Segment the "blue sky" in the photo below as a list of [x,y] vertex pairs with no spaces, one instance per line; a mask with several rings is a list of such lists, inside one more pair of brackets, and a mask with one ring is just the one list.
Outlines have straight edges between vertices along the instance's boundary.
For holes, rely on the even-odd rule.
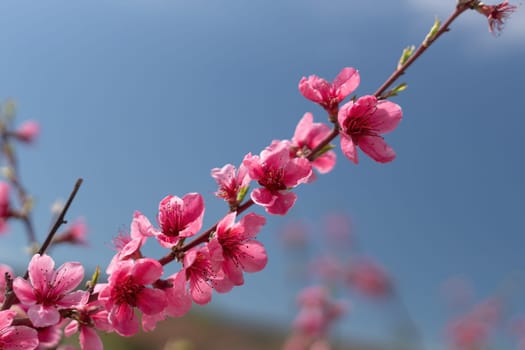
[[[56,261],[79,260],[89,266],[108,263],[112,253],[109,243],[119,230],[128,226],[135,209],[154,219],[159,201],[167,194],[203,193],[206,203],[205,225],[210,226],[225,213],[225,206],[211,194],[216,190],[209,170],[227,163],[238,164],[247,152],[257,153],[274,139],[290,138],[303,112],[312,111],[317,121],[326,117],[321,109],[301,97],[296,86],[302,76],[316,74],[331,79],[346,65],[358,68],[362,79],[357,95],[372,93],[392,71],[403,48],[420,42],[437,14],[443,20],[454,1],[355,2],[338,0],[240,1],[203,1],[119,0],[82,2],[50,1],[43,3],[1,2],[0,11],[5,14],[0,26],[0,98],[13,97],[17,102],[19,120],[36,119],[42,124],[42,134],[36,147],[20,147],[22,178],[36,198],[35,220],[40,237],[44,236],[50,221],[49,207],[58,198],[65,199],[78,176],[86,179],[68,217],[84,216],[90,228],[90,249],[56,249]],[[522,110],[525,48],[524,10],[520,8],[498,39],[489,34],[484,17],[468,12],[403,78],[410,88],[394,101],[402,106],[405,117],[396,131],[385,137],[399,155],[395,162],[382,166],[363,157],[356,167],[339,153],[336,169],[312,185],[297,189],[298,202],[288,217],[313,220],[333,210],[352,216],[363,248],[384,263],[399,283],[400,293],[430,345],[439,341],[446,315],[438,289],[452,275],[468,276],[480,298],[495,293],[508,279],[523,278],[523,224],[525,195],[522,132],[525,126]],[[269,246],[270,264],[264,272],[248,277],[246,285],[229,295],[215,295],[212,307],[237,315],[287,323],[292,317],[288,304],[294,294],[282,276],[286,259],[277,248],[280,228],[289,218],[271,217],[260,238]],[[348,320],[349,331],[362,336],[382,334],[375,325],[381,323],[381,312],[366,303],[356,303]],[[21,229],[15,225],[0,247],[1,260],[12,264],[25,262]]]

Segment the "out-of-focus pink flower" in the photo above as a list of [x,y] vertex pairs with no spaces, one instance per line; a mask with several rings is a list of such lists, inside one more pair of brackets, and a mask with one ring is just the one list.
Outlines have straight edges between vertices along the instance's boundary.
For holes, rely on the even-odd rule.
[[358,164],[357,146],[359,146],[363,152],[378,162],[384,163],[392,161],[395,157],[395,153],[393,149],[386,144],[381,134],[387,133],[394,130],[402,119],[402,111],[400,106],[387,100],[380,100],[379,102],[375,96],[370,95],[361,97],[355,101],[351,101],[342,106],[337,117],[341,128],[341,148],[346,157],[355,163]]
[[343,272],[343,268],[339,260],[335,256],[331,255],[323,255],[313,260],[311,264],[310,269],[314,276],[316,276],[318,280],[320,280],[330,285],[336,284],[340,279]]
[[489,31],[494,34],[500,33],[503,29],[505,21],[512,13],[516,11],[517,6],[509,4],[508,0],[496,5],[486,5],[482,3],[475,7],[477,11],[487,17],[489,26]]
[[0,234],[6,231],[7,225],[6,223],[8,218],[11,216],[10,209],[9,186],[5,181],[0,181]]
[[38,122],[34,121],[26,121],[14,132],[14,136],[19,140],[26,143],[32,143],[36,138],[39,134],[40,130],[40,126]]
[[184,256],[183,263],[183,269],[177,273],[185,275],[185,279],[174,276],[173,282],[177,284],[180,289],[182,284],[185,288],[186,281],[189,281],[189,288],[191,296],[194,302],[200,305],[204,305],[211,301],[212,295],[212,286],[216,280],[220,280],[224,278],[224,273],[221,268],[222,263],[224,259],[220,249],[209,250],[208,245],[204,245],[189,249]]
[[4,302],[5,298],[6,286],[6,278],[8,275],[10,279],[13,279],[15,275],[14,274],[12,269],[9,265],[0,264],[0,305]]
[[177,244],[180,238],[190,237],[196,234],[202,227],[202,220],[204,213],[204,202],[202,196],[197,193],[190,193],[185,195],[182,199],[176,196],[168,195],[160,202],[159,206],[158,221],[162,232],[156,235],[159,242],[163,247],[170,248]]
[[16,315],[16,311],[10,310],[4,310],[0,312],[0,349],[13,350],[31,350],[36,349],[39,343],[37,331],[35,329],[25,326],[11,326]]
[[230,208],[235,209],[239,204],[247,189],[251,180],[245,166],[241,164],[238,170],[231,164],[227,164],[221,168],[216,168],[212,169],[211,174],[219,186],[218,191],[214,193],[217,197],[222,198],[229,203]]
[[495,327],[500,319],[502,305],[500,300],[494,298],[490,298],[472,307],[470,311],[452,320],[447,327],[447,332],[450,341],[457,349],[464,350],[478,349],[487,343],[490,337],[492,331]]
[[334,213],[327,214],[323,219],[323,226],[328,239],[328,243],[339,249],[347,249],[350,244],[352,233],[352,224],[349,216],[342,213]]
[[471,350],[480,348],[488,340],[490,332],[490,326],[486,323],[471,317],[464,317],[455,320],[448,325],[447,332],[449,339],[456,349],[461,350]]
[[303,334],[317,337],[325,335],[332,323],[343,315],[347,308],[346,303],[340,301],[336,301],[332,299],[327,289],[320,286],[312,286],[301,291],[298,297],[298,302],[301,308],[299,313],[293,323],[295,329]]
[[355,288],[359,292],[367,296],[374,297],[386,297],[391,291],[391,283],[387,273],[382,266],[372,260],[365,258],[360,258],[352,261],[348,273],[348,278],[347,280],[351,288]]
[[84,274],[84,270],[81,264],[76,262],[68,262],[63,264],[55,272],[54,267],[55,263],[50,256],[37,254],[32,257],[28,268],[29,276],[29,281],[17,276],[13,283],[13,289],[16,295],[22,304],[29,306],[27,313],[29,318],[35,327],[45,327],[55,325],[61,320],[59,310],[65,308],[72,308],[86,303],[89,297],[89,293],[85,291],[73,291],[83,279]]
[[297,221],[293,221],[286,224],[282,230],[282,240],[285,246],[293,248],[304,248],[307,244],[309,240],[308,235],[308,226],[305,222]]
[[103,287],[99,294],[99,299],[105,306],[109,313],[108,319],[117,333],[123,336],[131,336],[137,333],[139,329],[139,322],[135,311],[135,307],[145,314],[151,315],[159,313],[163,311],[167,304],[165,292],[156,288],[148,288],[147,285],[152,284],[162,276],[163,270],[162,266],[157,260],[146,258],[136,260],[125,260],[120,262],[109,277],[108,284]]
[[75,245],[87,245],[87,241],[86,237],[87,231],[87,225],[83,219],[79,219],[74,222],[62,232],[56,235],[53,241],[54,244],[61,243],[67,243]]
[[224,259],[221,265],[225,277],[214,284],[215,289],[219,292],[226,292],[232,289],[233,286],[239,286],[244,284],[243,271],[250,272],[257,272],[262,270],[267,264],[267,255],[264,246],[258,241],[254,239],[266,221],[265,218],[254,213],[250,213],[245,216],[237,223],[235,223],[236,216],[236,212],[231,212],[220,221],[217,226],[215,235],[208,245],[212,255],[214,250],[219,248]]
[[271,145],[261,152],[260,156],[255,156],[250,153],[245,156],[243,163],[248,169],[250,177],[258,182],[263,187],[254,189],[251,194],[251,198],[255,203],[264,207],[269,214],[285,215],[294,204],[296,200],[297,196],[288,190],[304,181],[311,173],[311,166],[309,161],[304,158],[290,158],[288,141],[274,141]]
[[341,71],[337,76],[332,83],[330,83],[324,79],[314,75],[302,78],[299,83],[299,90],[303,96],[312,101],[319,104],[328,112],[330,116],[336,116],[338,111],[338,104],[342,101],[357,88],[360,82],[360,77],[358,72],[355,68],[345,67]]
[[[331,132],[330,128],[326,125],[322,123],[313,123],[313,115],[310,113],[305,113],[303,117],[298,124],[291,142],[292,143],[291,148],[292,157],[309,157],[311,153]],[[312,162],[312,166],[322,174],[327,173],[332,170],[336,162],[336,155],[334,151],[329,150],[317,157]],[[315,180],[315,173],[312,172],[310,177],[305,181],[308,182]]]
[[106,273],[111,274],[118,263],[120,261],[131,259],[136,259],[143,258],[140,249],[149,237],[159,234],[158,232],[144,215],[138,211],[135,211],[132,221],[129,236],[122,233],[113,240],[113,244],[117,250],[117,254],[112,259],[106,270]]

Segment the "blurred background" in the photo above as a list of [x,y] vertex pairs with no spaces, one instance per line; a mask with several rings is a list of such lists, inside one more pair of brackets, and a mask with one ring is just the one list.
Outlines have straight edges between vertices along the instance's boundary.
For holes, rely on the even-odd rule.
[[[455,5],[454,0],[378,2],[330,0],[244,1],[123,0],[76,2],[50,0],[45,2],[0,2],[0,99],[13,98],[17,105],[17,123],[32,119],[41,123],[41,134],[34,146],[18,146],[21,176],[35,200],[34,220],[39,238],[43,240],[51,223],[51,205],[57,200],[65,200],[77,178],[86,180],[67,216],[71,220],[82,216],[89,229],[88,248],[57,247],[52,253],[58,264],[70,260],[80,261],[89,269],[106,266],[113,254],[111,241],[120,231],[127,230],[136,209],[155,221],[159,201],[166,196],[200,192],[206,199],[205,228],[224,216],[226,205],[212,195],[217,188],[209,170],[230,163],[238,166],[247,152],[258,153],[273,140],[290,138],[301,116],[310,110],[316,121],[326,121],[325,111],[302,97],[296,88],[301,77],[316,74],[331,81],[344,66],[357,67],[362,78],[356,95],[372,94],[394,70],[403,48],[420,43],[437,16],[444,21]],[[504,298],[507,320],[525,311],[523,293],[524,261],[525,167],[521,132],[525,129],[522,107],[525,77],[525,15],[520,7],[499,37],[489,34],[486,18],[474,12],[465,14],[400,80],[408,83],[408,90],[392,100],[403,107],[403,122],[385,139],[398,152],[396,161],[382,166],[361,155],[358,167],[343,157],[337,144],[338,162],[334,171],[295,191],[300,199],[286,217],[271,217],[259,237],[268,250],[269,264],[263,272],[246,276],[246,284],[225,295],[215,294],[210,306],[194,308],[198,318],[201,312],[239,324],[274,329],[284,337],[297,312],[296,293],[313,280],[290,278],[291,261],[306,269],[307,258],[296,258],[281,242],[289,222],[303,222],[309,231],[308,256],[321,256],[325,217],[335,212],[351,221],[350,237],[359,237],[359,247],[351,238],[347,252],[337,253],[343,261],[357,250],[380,262],[395,285],[398,303],[417,327],[426,349],[445,349],[447,342],[446,325],[458,310],[447,307],[447,281],[464,281],[472,303],[494,296]],[[396,332],[390,304],[348,293],[350,309],[336,326],[335,338],[374,345],[390,344]],[[23,247],[27,241],[22,227],[13,223],[1,240],[0,261],[23,269],[29,258]],[[496,332],[494,343],[511,348],[517,343],[505,323]],[[157,258],[165,253],[152,245],[147,252]]]

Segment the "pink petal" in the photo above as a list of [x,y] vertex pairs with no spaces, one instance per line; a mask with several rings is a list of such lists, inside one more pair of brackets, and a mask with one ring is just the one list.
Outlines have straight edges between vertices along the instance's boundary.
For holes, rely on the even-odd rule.
[[[189,193],[182,198],[184,207],[183,221],[184,223],[193,222],[199,219],[203,214],[204,210],[204,206],[203,197],[198,193]],[[200,230],[200,227],[195,230],[197,231]]]
[[249,272],[257,272],[262,270],[266,265],[268,260],[264,245],[258,241],[254,240],[249,241],[244,243],[238,247],[242,253],[238,255],[238,257],[244,271]]
[[192,300],[190,295],[187,291],[186,286],[186,280],[185,271],[183,270],[175,274],[170,277],[173,287],[166,290],[168,304],[166,310],[167,314],[173,317],[181,317],[185,315],[191,308],[192,304]]
[[32,258],[29,264],[28,270],[29,274],[29,278],[32,284],[35,289],[41,292],[47,291],[53,280],[54,268],[55,264],[53,260],[50,256],[46,255],[40,256],[39,254],[35,254]]
[[216,230],[218,237],[222,234],[227,232],[233,225],[235,221],[236,216],[236,212],[232,212],[228,214],[218,223]]
[[67,336],[65,337],[69,337],[76,333],[79,329],[79,325],[78,321],[74,320],[70,322],[64,328],[64,334]]
[[313,122],[313,117],[312,113],[306,112],[303,116],[297,125],[295,131],[293,138],[294,141],[297,142],[300,140],[302,141],[307,139],[311,130]]
[[13,282],[13,288],[16,296],[23,304],[28,305],[32,305],[36,303],[36,298],[34,294],[34,290],[32,285],[26,280],[21,277],[17,277]]
[[60,266],[57,270],[54,276],[53,284],[52,286],[57,294],[64,294],[69,292],[75,289],[79,285],[82,280],[84,276],[84,270],[83,266],[79,263],[75,262],[67,262]]
[[53,306],[45,306],[41,304],[35,304],[30,307],[27,313],[30,320],[35,327],[45,327],[55,325],[60,321],[60,315],[57,309]]
[[369,125],[379,133],[387,133],[394,130],[398,125],[402,118],[402,111],[400,106],[390,101],[383,100],[377,102],[377,108],[375,112],[370,116]]
[[316,170],[323,174],[330,172],[334,167],[336,163],[336,156],[335,152],[331,151],[328,151],[321,156],[315,159],[312,163]]
[[159,289],[145,288],[147,289],[143,289],[141,293],[139,293],[137,300],[137,307],[145,314],[151,315],[162,312],[167,304],[166,296],[165,292]]
[[362,150],[366,154],[376,161],[382,163],[386,163],[392,161],[396,156],[395,152],[391,147],[387,145],[383,138],[378,136],[362,136],[359,140],[359,146]]
[[356,164],[358,164],[358,158],[356,146],[350,136],[342,133],[340,135],[341,148],[344,155],[350,160]]
[[305,158],[295,158],[287,162],[285,169],[285,173],[283,177],[283,183],[288,187],[294,187],[300,183],[304,179],[310,175],[312,170],[310,161]]
[[100,338],[95,329],[88,327],[82,327],[79,337],[79,342],[83,350],[103,350],[103,344]]
[[331,85],[325,80],[314,75],[307,77],[309,78],[304,77],[300,80],[299,85],[299,90],[304,97],[316,103],[322,103],[324,100],[323,92],[326,96],[330,90]]
[[112,309],[109,315],[109,320],[117,333],[123,336],[131,336],[135,334],[139,331],[139,323],[138,319],[135,314],[134,309],[127,304],[123,303]]
[[0,342],[2,346],[2,350],[27,350],[36,349],[39,343],[37,330],[26,326],[14,326],[12,327],[8,327],[2,330],[1,338]]
[[266,207],[266,211],[271,214],[280,215],[285,215],[289,209],[293,206],[297,198],[296,194],[292,192],[281,191],[276,194],[276,199],[272,205]]
[[0,330],[1,330],[11,325],[13,320],[14,319],[16,315],[16,311],[12,310],[2,310],[4,311],[0,311]]
[[62,297],[56,304],[61,307],[64,308],[68,308],[86,304],[88,301],[90,296],[89,292],[85,291],[78,290],[67,294]]
[[[232,281],[228,276],[226,271],[223,272],[227,275],[222,279],[213,281],[213,288],[219,293],[226,293],[232,290],[235,285],[241,285],[242,283],[241,284],[237,284]],[[240,271],[241,279],[242,281],[242,271]]]
[[130,236],[135,239],[145,237],[149,237],[153,236],[159,232],[156,230],[148,219],[148,218],[138,211],[135,211],[132,221],[130,229]]
[[161,277],[163,272],[163,268],[161,264],[157,261],[153,259],[146,258],[136,260],[131,272],[133,276],[135,281],[139,284],[144,284],[142,285],[153,283]]
[[334,80],[333,83],[334,88],[338,91],[338,95],[339,101],[341,101],[354,91],[358,86],[360,82],[360,76],[358,72],[355,68],[345,67],[341,71]]
[[266,221],[265,217],[258,215],[254,213],[249,213],[242,218],[239,223],[244,229],[243,233],[241,234],[241,238],[245,239],[248,238],[252,238],[256,236],[264,225],[265,225]]
[[275,202],[276,198],[272,192],[265,188],[257,188],[252,191],[251,195],[251,199],[257,204],[263,206],[267,206],[271,205]]
[[193,301],[201,306],[210,302],[212,298],[212,289],[210,285],[204,280],[200,278],[191,278],[190,281],[190,290]]
[[264,177],[264,171],[261,166],[259,156],[255,155],[255,156],[250,153],[248,153],[244,158],[242,164],[247,168],[249,176],[256,181]]

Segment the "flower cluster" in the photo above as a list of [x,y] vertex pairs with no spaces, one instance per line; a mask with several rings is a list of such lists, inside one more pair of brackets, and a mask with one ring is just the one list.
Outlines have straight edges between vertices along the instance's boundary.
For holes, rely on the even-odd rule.
[[[339,103],[358,87],[360,76],[355,68],[344,68],[332,84],[315,76],[301,79],[299,87],[304,96],[320,104],[328,111],[333,127],[314,121],[312,113],[305,113],[290,140],[275,140],[258,154],[247,153],[238,168],[231,164],[211,170],[211,175],[219,185],[215,195],[228,203],[229,212],[211,228],[201,233],[205,208],[204,199],[200,193],[189,193],[181,197],[169,194],[160,201],[155,224],[138,211],[133,215],[129,233],[122,233],[114,240],[116,253],[106,269],[108,281],[100,284],[96,278],[87,290],[75,290],[83,277],[83,267],[78,263],[65,263],[55,271],[53,259],[47,255],[36,254],[29,263],[29,278],[15,277],[12,286],[18,306],[35,329],[51,329],[54,335],[66,319],[71,320],[64,330],[66,335],[80,332],[80,343],[83,349],[101,349],[102,345],[96,331],[115,332],[122,336],[133,336],[142,328],[148,331],[154,329],[157,322],[168,317],[181,317],[189,311],[193,303],[204,305],[211,301],[213,292],[224,293],[244,284],[243,274],[261,271],[267,265],[267,254],[264,246],[256,237],[266,222],[265,218],[253,212],[242,215],[252,205],[259,205],[269,214],[286,215],[295,203],[298,196],[292,191],[297,186],[314,182],[317,177],[315,173],[324,174],[335,168],[336,156],[329,142],[341,132],[341,146],[346,156],[357,163],[356,146],[360,147],[375,160],[385,162],[393,159],[393,152],[383,142],[380,134],[393,130],[401,118],[401,109],[394,103],[367,96],[351,101],[339,108]],[[53,243],[85,244],[85,225],[79,221],[55,237]],[[305,303],[306,315],[318,314],[322,306],[323,318],[317,320],[318,327],[334,318],[340,313],[337,308],[327,308],[327,300],[316,298],[324,302]],[[164,257],[156,259],[142,255],[142,247],[151,239],[168,251]],[[11,214],[9,199],[9,186],[0,187],[0,216],[4,222]],[[19,140],[30,141],[36,129],[31,125],[16,133]],[[173,261],[179,262],[179,270],[171,275],[165,275],[164,266]],[[50,337],[45,346],[54,346],[60,337]],[[6,314],[6,328],[10,316]]]
[[[336,155],[331,142],[339,135],[341,152],[353,163],[358,163],[357,147],[376,162],[387,163],[395,159],[395,153],[382,136],[396,129],[402,118],[401,107],[381,94],[354,96],[345,103],[345,99],[357,89],[361,78],[357,69],[345,66],[331,83],[315,75],[301,78],[298,88],[304,97],[321,106],[328,114],[328,124],[315,122],[312,113],[304,113],[290,139],[273,141],[257,154],[247,153],[237,167],[231,164],[212,169],[211,175],[218,185],[215,195],[227,203],[228,211],[216,224],[201,233],[206,205],[201,194],[193,192],[183,196],[167,195],[160,201],[155,224],[139,211],[134,212],[129,232],[122,232],[114,241],[116,252],[106,269],[107,282],[99,282],[98,270],[83,290],[78,287],[84,277],[84,269],[79,262],[67,262],[55,269],[55,261],[45,253],[50,244],[85,244],[86,225],[79,221],[59,234],[52,230],[43,246],[32,256],[26,276],[15,276],[9,267],[0,265],[0,289],[0,349],[34,349],[57,348],[63,333],[68,337],[78,332],[81,349],[98,350],[104,348],[97,332],[115,332],[122,336],[131,336],[142,330],[152,331],[158,322],[168,317],[181,317],[189,311],[194,303],[204,305],[211,301],[214,292],[224,293],[244,284],[244,274],[264,270],[268,260],[265,246],[256,239],[267,220],[255,212],[244,213],[255,204],[272,215],[287,215],[299,198],[293,190],[299,185],[313,183],[319,174],[326,174],[335,167]],[[5,171],[7,182],[0,182],[0,232],[5,231],[7,221],[15,218],[24,221],[32,247],[37,245],[29,213],[33,203],[20,181],[11,142],[33,143],[39,133],[39,125],[31,121],[13,129],[10,108],[0,122],[0,141],[7,164]],[[309,288],[300,295],[301,312],[295,322],[296,331],[316,341],[321,349],[328,328],[344,311],[343,305],[331,299],[324,288]],[[391,290],[390,280],[379,266],[370,262],[355,263],[347,277],[348,284],[369,295],[386,296]],[[504,20],[516,8],[506,2],[490,7],[476,0],[467,4],[488,17],[490,31],[500,30]],[[148,241],[166,250],[166,255],[160,258],[146,257],[141,250]],[[335,261],[326,260],[323,275],[342,273]],[[21,208],[15,208],[9,197],[12,186],[18,196]],[[168,273],[164,266],[174,261],[176,273]],[[463,319],[454,329],[465,329]],[[58,216],[57,223],[64,223],[63,216]]]

